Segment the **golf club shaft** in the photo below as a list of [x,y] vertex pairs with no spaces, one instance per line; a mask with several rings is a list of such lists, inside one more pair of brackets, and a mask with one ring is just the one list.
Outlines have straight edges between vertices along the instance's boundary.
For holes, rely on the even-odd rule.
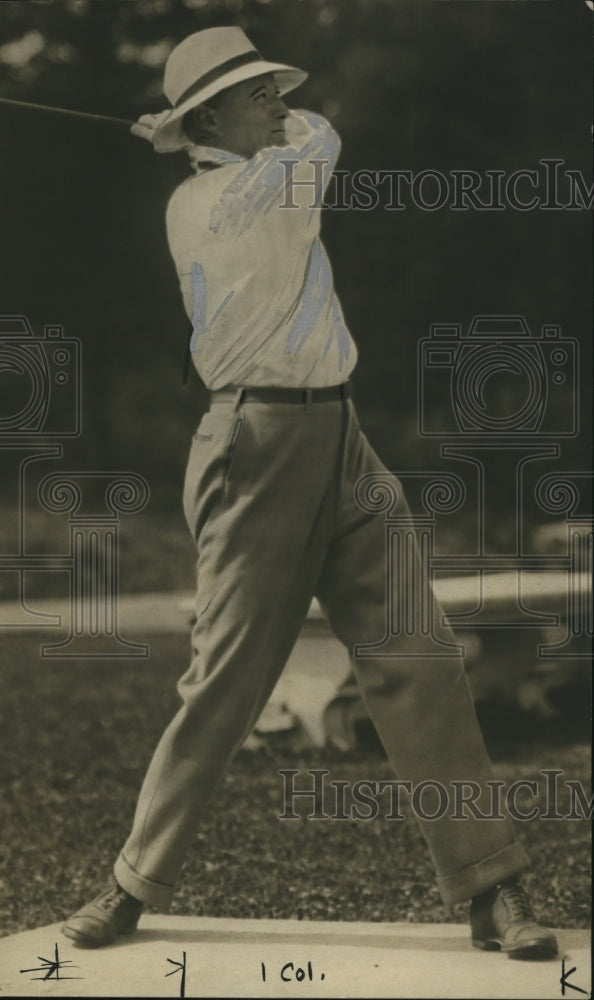
[[129,127],[134,123],[130,120],[106,115],[94,114],[34,103],[4,98],[0,98],[0,104],[5,104],[7,105],[68,116],[76,118],[102,122],[107,122],[125,125]]

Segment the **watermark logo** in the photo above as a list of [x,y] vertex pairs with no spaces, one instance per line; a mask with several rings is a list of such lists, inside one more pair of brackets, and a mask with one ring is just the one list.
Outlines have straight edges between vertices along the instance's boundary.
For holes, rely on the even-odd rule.
[[[384,636],[354,649],[355,657],[397,657],[455,655],[464,649],[455,645],[447,627],[539,629],[543,638],[534,653],[537,659],[589,658],[594,629],[591,594],[593,536],[590,500],[591,473],[539,471],[539,464],[561,458],[561,439],[575,437],[579,433],[578,406],[579,345],[576,339],[563,335],[559,324],[544,324],[535,335],[523,315],[492,314],[475,316],[465,329],[459,322],[432,323],[429,336],[420,340],[418,356],[418,429],[421,437],[440,439],[440,457],[455,468],[431,472],[382,472],[365,474],[356,485],[355,499],[362,512],[384,516],[385,526],[386,580],[386,620]],[[542,512],[556,518],[564,516],[565,552],[535,552],[531,539],[532,523]],[[467,515],[473,531],[464,533],[469,551],[443,552],[438,539],[445,517]],[[434,591],[447,585],[447,616],[443,615]],[[506,502],[507,531],[501,534],[501,496]]]
[[[121,637],[118,620],[119,588],[119,515],[137,512],[145,507],[151,492],[145,479],[134,473],[112,471],[53,473],[45,477],[36,490],[31,486],[39,463],[64,458],[64,440],[80,437],[82,430],[82,344],[78,338],[66,336],[62,325],[49,323],[37,337],[26,315],[4,315],[0,317],[0,455],[16,478],[14,507],[15,535],[9,552],[0,555],[0,573],[6,573],[18,585],[16,607],[5,605],[1,613],[0,628],[50,628],[62,626],[62,614],[33,609],[28,591],[30,573],[67,573],[70,592],[70,632],[63,642],[42,646],[41,656],[112,657],[148,657],[149,648],[146,644],[129,642]],[[65,552],[33,552],[27,533],[32,497],[37,498],[36,517],[40,512],[69,513],[70,548]],[[104,488],[98,510],[96,498],[99,485]],[[8,487],[10,473],[3,478]]]
[[[279,208],[298,209],[300,201],[298,191],[311,192],[310,209],[320,208],[337,211],[404,211],[410,208],[430,212],[445,210],[456,212],[500,212],[508,210],[524,213],[534,211],[590,211],[594,205],[594,186],[579,169],[567,168],[562,158],[549,157],[540,159],[537,166],[524,167],[509,171],[501,169],[453,169],[447,172],[429,167],[419,171],[407,169],[378,169],[362,168],[355,171],[335,169],[325,190],[324,201],[320,203],[320,196],[330,161],[320,158],[310,159],[311,178],[303,178],[303,163],[296,159],[280,159],[284,172],[284,199]],[[294,176],[298,165],[300,177]]]
[[[562,786],[560,780],[564,773],[561,769],[541,769],[539,777],[518,779],[508,785],[501,779],[488,779],[482,783],[467,779],[453,779],[446,783],[435,779],[426,779],[416,783],[403,779],[361,779],[354,781],[329,779],[329,769],[279,769],[278,773],[282,779],[282,811],[277,818],[281,820],[300,820],[368,821],[380,818],[389,821],[402,821],[406,819],[401,796],[403,792],[412,813],[417,819],[428,822],[447,819],[459,822],[474,820],[486,821],[503,820],[508,814],[518,821],[545,820],[591,820],[594,804],[580,781],[567,778]],[[305,787],[297,787],[297,780],[302,784],[306,781]],[[305,808],[297,812],[300,805]]]
[[[119,613],[119,515],[140,512],[146,505],[151,494],[145,478],[132,473],[104,472],[80,473],[51,473],[43,479],[38,488],[39,504],[48,512],[69,514],[70,545],[67,560],[70,583],[70,629],[65,641],[42,646],[42,656],[57,658],[123,658],[148,656],[148,645],[127,641],[120,634]],[[94,498],[102,490],[102,502],[85,503],[85,486]]]
[[81,430],[81,344],[77,338],[65,337],[63,327],[59,325],[45,325],[43,336],[36,337],[26,316],[21,315],[0,317],[0,373],[3,383],[0,406],[0,438],[19,436],[46,438],[77,437]]
[[[474,317],[466,331],[459,323],[436,323],[431,326],[430,337],[419,342],[419,431],[421,435],[443,438],[479,436],[501,438],[535,436],[570,437],[576,435],[578,422],[577,340],[562,335],[559,325],[543,325],[539,333],[533,335],[523,315],[483,315]],[[436,399],[443,404],[435,408]]]

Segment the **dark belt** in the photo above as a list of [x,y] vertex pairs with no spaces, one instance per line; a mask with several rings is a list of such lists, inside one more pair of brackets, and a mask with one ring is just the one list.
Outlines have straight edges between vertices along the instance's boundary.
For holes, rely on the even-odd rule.
[[236,399],[238,404],[248,402],[305,404],[338,401],[348,399],[352,393],[352,383],[348,381],[339,385],[330,387],[297,389],[265,387],[230,387],[212,392],[212,401]]

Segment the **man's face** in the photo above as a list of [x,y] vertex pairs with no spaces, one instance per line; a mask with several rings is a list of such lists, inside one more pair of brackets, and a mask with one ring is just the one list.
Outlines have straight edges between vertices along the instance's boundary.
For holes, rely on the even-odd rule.
[[280,95],[273,74],[267,74],[240,83],[230,88],[223,96],[214,113],[215,119],[213,127],[213,145],[239,155],[250,157],[266,146],[287,144],[284,126],[288,110]]

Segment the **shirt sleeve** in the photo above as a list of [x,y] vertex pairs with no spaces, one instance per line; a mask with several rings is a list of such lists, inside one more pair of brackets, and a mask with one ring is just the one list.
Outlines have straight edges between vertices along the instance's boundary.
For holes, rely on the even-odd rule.
[[210,232],[235,238],[242,235],[254,225],[255,218],[280,209],[284,212],[302,209],[310,218],[318,214],[340,150],[340,141],[338,135],[325,119],[309,112],[291,112],[287,119],[287,145],[265,147],[249,159],[242,160],[231,173],[229,182],[224,186],[211,210]]

